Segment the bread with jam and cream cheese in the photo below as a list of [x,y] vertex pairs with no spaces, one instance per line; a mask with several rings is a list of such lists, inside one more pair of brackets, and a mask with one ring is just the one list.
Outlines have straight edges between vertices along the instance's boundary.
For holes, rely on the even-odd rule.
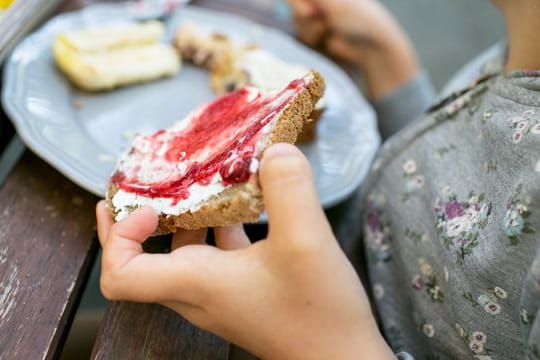
[[294,143],[317,102],[324,93],[324,81],[319,73],[311,72],[305,76],[295,80],[279,91],[265,91],[252,87],[246,87],[220,97],[213,101],[194,110],[184,119],[171,127],[148,136],[137,136],[129,150],[121,157],[109,184],[107,195],[108,206],[116,220],[121,220],[141,206],[150,205],[159,213],[159,224],[156,234],[175,232],[178,228],[196,229],[256,221],[263,210],[262,195],[257,176],[260,158],[264,150],[273,143],[283,142]]
[[[215,33],[205,34],[191,25],[185,25],[178,30],[175,40],[175,45],[184,60],[192,62],[197,65],[207,68],[210,72],[210,86],[217,94],[224,94],[235,90],[247,85],[254,86],[266,91],[279,89],[284,87],[293,79],[301,77],[309,73],[310,69],[303,66],[286,62],[253,44],[240,44],[236,43],[223,34]],[[320,99],[315,106],[314,110],[310,117],[312,121],[307,125],[305,129],[299,136],[299,142],[305,142],[313,140],[316,135],[316,123],[320,118],[326,106],[324,99]]]

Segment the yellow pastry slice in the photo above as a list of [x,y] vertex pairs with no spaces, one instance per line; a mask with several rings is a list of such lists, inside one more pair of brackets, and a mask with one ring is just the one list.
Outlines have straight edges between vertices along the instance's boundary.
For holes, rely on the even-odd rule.
[[58,66],[70,79],[79,88],[89,91],[100,91],[175,75],[180,70],[180,59],[178,53],[173,47],[160,42],[164,32],[163,25],[155,20],[141,24],[125,24],[58,34],[53,45],[54,57]]

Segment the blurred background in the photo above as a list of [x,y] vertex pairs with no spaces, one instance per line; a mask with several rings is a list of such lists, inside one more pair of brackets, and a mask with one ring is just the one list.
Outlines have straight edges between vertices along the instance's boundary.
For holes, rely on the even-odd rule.
[[[395,15],[410,36],[417,49],[423,65],[429,73],[437,89],[441,89],[454,73],[477,54],[491,45],[503,39],[505,31],[503,20],[495,7],[487,0],[382,0]],[[94,268],[73,327],[74,332],[83,329],[84,336],[70,337],[63,358],[68,359],[84,358],[85,350],[89,351],[93,341],[92,337],[97,330],[97,320],[104,311],[106,304],[99,291],[99,260]],[[273,9],[275,15],[283,20],[288,18],[288,9],[285,0],[237,0],[249,3],[249,7],[258,6]]]
[[395,15],[408,33],[417,49],[423,65],[428,70],[437,89],[441,88],[459,68],[470,60],[484,49],[505,37],[505,28],[503,18],[489,0],[381,0]]

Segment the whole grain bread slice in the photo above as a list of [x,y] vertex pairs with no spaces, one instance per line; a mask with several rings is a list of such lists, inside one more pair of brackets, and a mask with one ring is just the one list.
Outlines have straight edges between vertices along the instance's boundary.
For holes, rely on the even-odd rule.
[[[211,227],[217,227],[257,221],[264,209],[263,198],[257,174],[253,174],[247,182],[231,186],[203,203],[196,211],[190,211],[177,215],[159,214],[159,223],[155,235],[165,234],[175,232],[179,229],[193,230]],[[313,70],[311,80],[304,90],[298,93],[279,116],[273,129],[270,134],[266,147],[279,142],[295,143],[305,124],[309,122],[309,117],[313,110],[314,106],[324,93],[325,83],[321,75]],[[119,189],[112,183],[107,190],[107,202],[110,210],[114,217],[117,212],[111,200]],[[132,212],[136,210],[138,206],[133,206]]]

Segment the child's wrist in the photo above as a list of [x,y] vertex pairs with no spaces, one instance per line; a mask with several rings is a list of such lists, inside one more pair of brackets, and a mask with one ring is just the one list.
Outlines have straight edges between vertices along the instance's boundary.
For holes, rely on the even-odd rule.
[[407,38],[403,35],[399,35],[394,37],[388,37],[366,47],[365,54],[362,58],[361,62],[357,64],[362,72],[365,84],[365,89],[369,98],[375,100],[380,98],[392,92],[412,79],[420,72],[420,66],[417,56],[412,46]]

